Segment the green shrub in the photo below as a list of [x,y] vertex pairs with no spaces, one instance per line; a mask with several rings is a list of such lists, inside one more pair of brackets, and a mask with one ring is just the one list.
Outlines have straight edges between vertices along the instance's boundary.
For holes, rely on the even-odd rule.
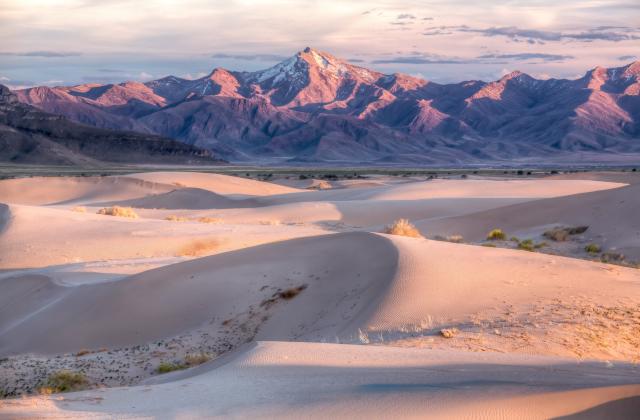
[[89,385],[89,381],[87,379],[82,373],[63,370],[51,374],[47,379],[45,385],[40,388],[38,392],[45,394],[76,391],[87,389]]
[[487,240],[506,240],[506,234],[500,229],[493,229],[493,230],[489,232],[487,236]]
[[592,254],[596,254],[600,252],[601,250],[600,246],[594,243],[591,243],[587,245],[584,248],[586,252]]
[[188,368],[189,366],[185,364],[181,363],[163,362],[161,362],[157,368],[157,372],[160,374],[168,373],[173,371],[182,370]]

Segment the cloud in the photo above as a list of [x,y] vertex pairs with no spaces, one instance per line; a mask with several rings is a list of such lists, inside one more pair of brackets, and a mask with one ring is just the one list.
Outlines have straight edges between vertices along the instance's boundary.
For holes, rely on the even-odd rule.
[[634,55],[623,55],[618,57],[618,60],[623,61],[632,61],[638,58]]
[[424,56],[414,55],[412,56],[399,56],[387,59],[379,59],[371,61],[374,64],[462,64],[468,62],[464,60],[452,58],[440,58]]
[[541,30],[520,28],[513,26],[507,27],[493,27],[482,29],[466,27],[462,27],[456,30],[461,32],[474,33],[478,33],[488,37],[502,36],[510,38],[515,38],[519,37],[531,40],[552,41],[558,41],[569,40],[589,42],[599,40],[615,42],[640,39],[633,29],[626,27],[615,27],[623,29],[612,30],[614,27],[602,26],[594,28],[581,32],[570,32],[548,31]]
[[401,13],[403,14],[399,14],[397,17],[398,20],[409,19],[416,19],[416,16],[411,14],[405,13]]
[[514,61],[534,60],[538,59],[547,62],[563,62],[567,60],[573,59],[576,57],[569,55],[554,54],[538,53],[517,53],[513,54],[488,54],[482,55],[476,58],[484,60],[487,59],[516,60]]
[[33,57],[55,58],[68,57],[80,56],[83,54],[79,52],[68,52],[46,51],[31,51],[27,52],[0,52],[0,56],[10,56]]
[[223,59],[245,60],[248,61],[263,61],[278,62],[283,61],[291,57],[287,56],[272,54],[236,54],[220,53],[216,53],[211,56],[212,58]]

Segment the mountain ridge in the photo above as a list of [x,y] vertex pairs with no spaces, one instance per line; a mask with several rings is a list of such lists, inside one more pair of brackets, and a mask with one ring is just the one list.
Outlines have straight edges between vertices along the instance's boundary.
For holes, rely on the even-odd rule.
[[20,100],[50,112],[64,115],[73,120],[103,128],[120,128],[161,135],[215,151],[232,161],[253,161],[384,162],[455,163],[549,156],[580,151],[609,158],[615,154],[640,154],[640,61],[612,69],[596,67],[578,79],[536,79],[522,72],[512,72],[493,82],[474,81],[440,84],[401,73],[385,74],[354,65],[327,53],[306,48],[290,58],[267,69],[255,72],[237,72],[215,67],[207,76],[193,80],[170,76],[144,83],[132,82],[102,85],[92,84],[53,88],[37,87],[15,91]]
[[86,126],[70,121],[66,117],[45,112],[30,105],[19,102],[17,97],[5,86],[0,84],[0,161],[16,163],[66,165],[100,165],[104,163],[152,163],[175,164],[209,164],[222,163],[221,159],[215,159],[209,151],[155,135],[123,131],[109,130]]

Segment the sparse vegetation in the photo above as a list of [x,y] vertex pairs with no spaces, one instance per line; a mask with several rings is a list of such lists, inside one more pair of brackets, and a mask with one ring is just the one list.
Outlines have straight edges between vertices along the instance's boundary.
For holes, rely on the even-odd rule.
[[584,248],[586,252],[592,254],[596,254],[600,252],[601,250],[600,246],[594,243],[591,243],[587,245]]
[[532,239],[524,239],[526,240],[519,241],[518,244],[518,249],[520,249],[532,252],[536,250],[544,247],[548,245],[547,244],[546,242],[535,243]]
[[183,362],[168,362],[164,361],[160,363],[156,369],[157,373],[161,374],[168,373],[173,371],[182,370],[205,363],[210,360],[211,360],[211,356],[206,353],[202,352],[197,354],[187,354],[185,357]]
[[89,388],[89,382],[85,376],[81,373],[64,370],[63,371],[59,371],[49,375],[45,384],[39,388],[39,392],[43,394],[50,394],[55,393],[77,391]]
[[188,221],[188,218],[174,215],[171,215],[164,218],[168,221],[180,222],[184,222]]
[[543,236],[549,239],[560,242],[568,240],[570,235],[575,235],[584,233],[588,228],[588,226],[578,226],[576,227],[556,227],[550,230],[543,233]]
[[157,373],[161,374],[168,373],[173,371],[182,370],[188,368],[187,364],[178,363],[166,362],[162,362],[158,365],[157,369]]
[[484,243],[480,245],[484,247],[489,247],[496,248],[496,245],[492,243]]
[[405,236],[410,237],[417,238],[421,238],[423,237],[419,230],[412,224],[406,219],[398,219],[390,225],[385,228],[384,233],[395,235]]
[[201,223],[216,224],[222,223],[222,219],[211,217],[201,217],[196,220]]
[[601,261],[606,262],[621,262],[625,260],[625,256],[623,254],[615,252],[609,251],[602,253],[601,257]]
[[448,236],[436,235],[432,238],[435,240],[448,242],[457,243],[463,243],[464,239],[462,235],[450,235]]
[[86,213],[87,212],[87,208],[84,206],[75,206],[77,207],[73,207],[72,210],[74,212],[82,213]]
[[215,239],[198,239],[200,240],[195,240],[183,246],[178,252],[178,256],[191,256],[195,257],[205,255],[218,248],[219,242]]
[[130,207],[126,207],[114,206],[100,209],[97,214],[113,216],[122,217],[133,218],[135,219],[139,217],[135,211]]
[[445,338],[451,338],[455,337],[456,334],[457,336],[458,330],[455,328],[450,328],[448,329],[441,329],[440,332],[441,336]]
[[489,232],[487,236],[487,240],[506,240],[506,234],[500,229],[494,229]]
[[92,352],[92,351],[88,349],[80,349],[76,354],[77,357],[80,357],[85,355],[93,353]]

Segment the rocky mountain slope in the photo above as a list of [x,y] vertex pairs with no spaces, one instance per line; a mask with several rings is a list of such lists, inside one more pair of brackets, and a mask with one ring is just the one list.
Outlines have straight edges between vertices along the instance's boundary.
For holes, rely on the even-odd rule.
[[635,156],[640,150],[640,62],[610,69],[597,67],[578,80],[539,80],[519,72],[511,73],[494,82],[470,81],[453,84],[438,84],[403,74],[386,75],[347,63],[326,53],[307,48],[289,59],[267,70],[255,72],[235,72],[217,68],[205,77],[191,81],[171,76],[145,83],[130,82],[106,85],[91,84],[68,87],[38,87],[17,91],[20,101],[89,125],[106,128],[124,128],[146,133],[155,133],[215,151],[232,160],[279,160],[341,162],[400,162],[421,164],[475,162],[518,158],[531,159],[543,156],[559,159],[579,152],[593,159],[615,160],[619,156]]
[[101,162],[136,163],[215,163],[220,161],[209,151],[155,135],[111,130],[86,126],[70,121],[65,117],[44,112],[18,101],[17,97],[6,87],[0,84],[0,161],[16,163],[51,164],[75,165],[80,164],[95,164]]

